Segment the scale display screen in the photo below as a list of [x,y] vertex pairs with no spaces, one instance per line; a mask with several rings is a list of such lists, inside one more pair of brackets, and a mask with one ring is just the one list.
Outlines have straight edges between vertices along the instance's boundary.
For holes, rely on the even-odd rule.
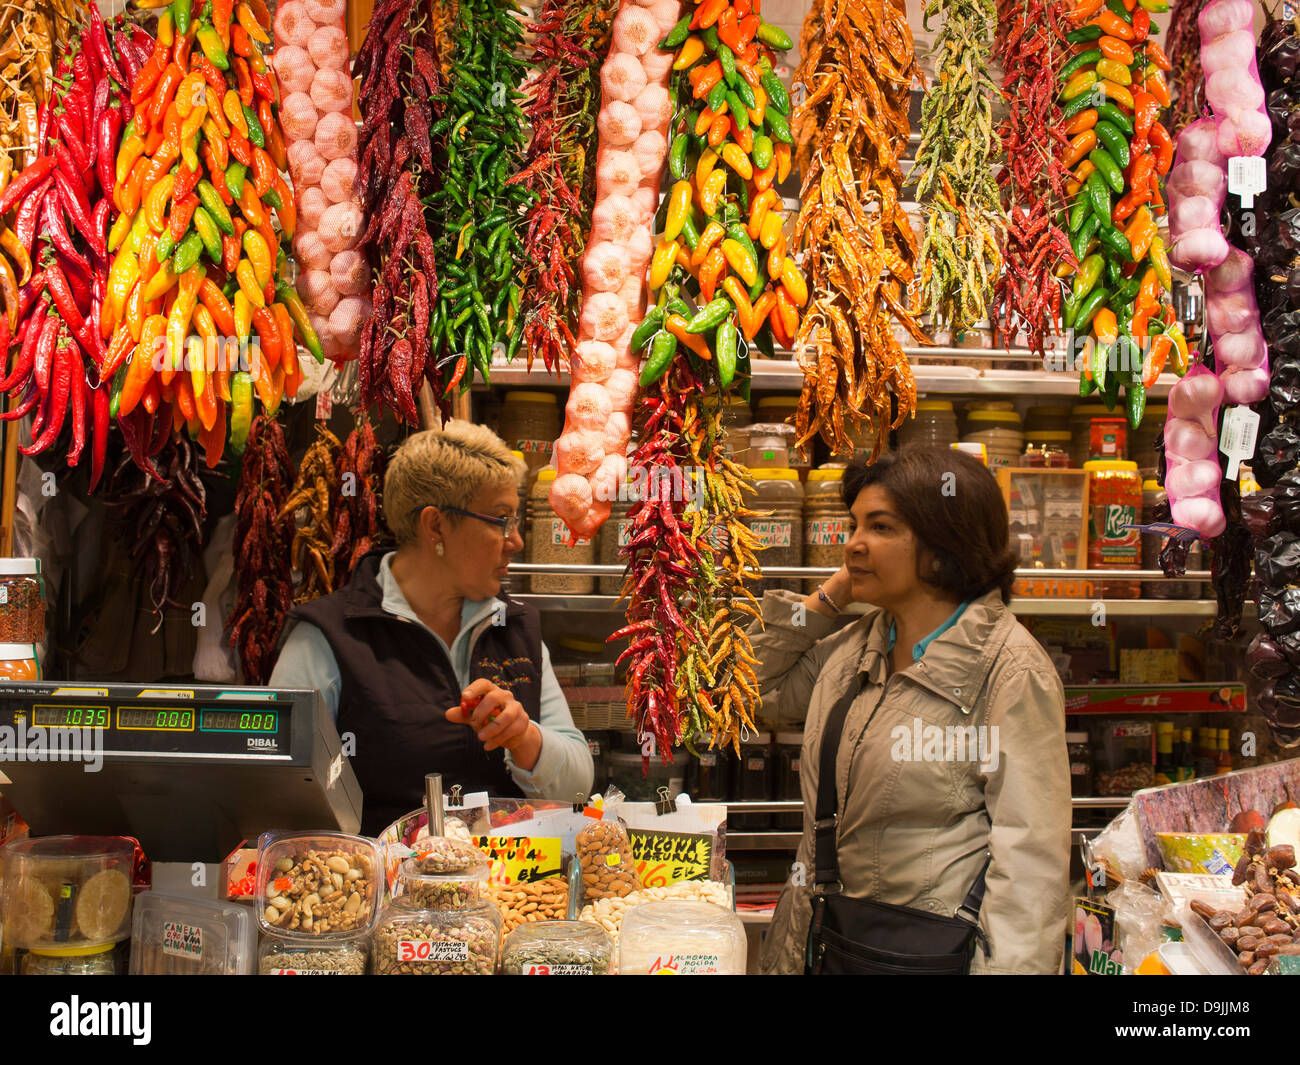
[[117,715],[117,728],[122,729],[152,731],[194,731],[194,711],[190,709],[140,707],[118,708]]
[[110,712],[107,707],[73,706],[37,706],[32,707],[32,727],[74,728],[108,728]]
[[200,727],[201,731],[224,732],[233,732],[257,734],[272,734],[278,732],[278,716],[275,711],[267,710],[250,711],[246,710],[205,710],[200,710]]

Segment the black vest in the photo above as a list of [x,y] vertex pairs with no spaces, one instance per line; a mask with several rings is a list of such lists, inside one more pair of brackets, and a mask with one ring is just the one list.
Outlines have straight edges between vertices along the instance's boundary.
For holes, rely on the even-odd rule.
[[[337,725],[339,733],[355,736],[351,763],[364,796],[362,833],[373,836],[402,815],[424,805],[424,774],[441,772],[446,790],[459,784],[465,792],[486,791],[495,796],[521,797],[523,793],[510,775],[502,749],[486,752],[470,727],[445,720],[445,710],[459,704],[462,689],[439,641],[420,624],[385,612],[377,576],[383,550],[365,555],[348,585],[336,593],[293,608],[289,616],[313,624],[323,632],[337,661],[341,676]],[[534,607],[512,600],[503,592],[504,624],[488,624],[471,650],[471,680],[487,678],[513,694],[534,722],[539,721],[542,657],[539,617]]]

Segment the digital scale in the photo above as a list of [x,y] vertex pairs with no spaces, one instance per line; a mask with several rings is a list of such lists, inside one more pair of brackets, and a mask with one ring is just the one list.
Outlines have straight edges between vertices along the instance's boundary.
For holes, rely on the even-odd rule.
[[179,688],[122,684],[82,685],[25,682],[0,684],[0,790],[36,834],[133,835],[153,861],[219,861],[242,842],[270,829],[359,831],[362,795],[330,715],[316,691],[205,686]]

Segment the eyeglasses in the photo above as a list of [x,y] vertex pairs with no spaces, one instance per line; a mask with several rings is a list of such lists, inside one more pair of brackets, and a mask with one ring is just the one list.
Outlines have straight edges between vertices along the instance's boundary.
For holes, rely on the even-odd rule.
[[429,506],[437,506],[440,510],[452,512],[475,518],[479,520],[497,527],[502,531],[503,539],[509,539],[518,528],[520,519],[517,514],[506,517],[491,516],[473,512],[449,505],[429,504],[423,504],[411,510],[412,515],[418,514]]

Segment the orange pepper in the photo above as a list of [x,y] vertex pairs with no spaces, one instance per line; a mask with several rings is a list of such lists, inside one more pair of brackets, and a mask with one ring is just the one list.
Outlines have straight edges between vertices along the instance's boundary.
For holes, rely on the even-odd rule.
[[1107,345],[1115,343],[1118,337],[1118,325],[1115,314],[1107,307],[1102,307],[1094,315],[1091,325],[1093,334],[1099,342]]
[[286,238],[292,239],[296,230],[296,201],[292,190],[277,170],[273,178],[272,186],[280,198],[281,207],[275,209],[281,228]]
[[700,116],[697,118],[693,133],[697,136],[704,136],[710,128],[715,117],[714,112],[706,106],[702,110]]
[[765,169],[756,171],[753,178],[756,188],[760,192],[767,192],[771,187],[777,171],[777,164],[775,160]]
[[198,418],[198,412],[194,393],[189,376],[182,374],[178,374],[173,381],[173,387],[176,407],[184,421],[188,422]]
[[1149,389],[1156,383],[1165,366],[1169,355],[1175,344],[1174,338],[1165,332],[1153,338],[1150,350],[1144,361],[1142,372],[1142,384]]
[[724,111],[716,114],[710,126],[707,137],[708,145],[712,148],[717,148],[726,138],[731,128],[731,119]]
[[1095,170],[1095,166],[1090,159],[1084,159],[1072,173],[1072,177],[1067,183],[1067,192],[1071,197],[1079,192],[1087,178]]
[[775,145],[773,157],[777,167],[777,182],[784,182],[789,175],[792,164],[791,146],[783,142]]
[[753,151],[753,127],[747,126],[742,130],[738,125],[734,116],[728,116],[733,138],[747,155]]
[[[1155,267],[1150,265],[1142,276],[1137,302],[1137,310],[1150,314],[1158,311],[1161,288]],[[1133,335],[1138,336],[1135,326]]]
[[148,381],[139,404],[152,416],[161,406],[161,385],[158,376],[154,375]]
[[149,168],[149,160],[142,156],[136,160],[126,181],[115,188],[114,193],[114,203],[123,214],[134,214],[139,207],[145,171]]
[[1067,167],[1072,167],[1087,156],[1097,145],[1097,136],[1094,129],[1089,128],[1073,137],[1063,158],[1063,164]]
[[213,423],[210,427],[205,425],[199,432],[198,441],[203,448],[205,465],[210,469],[215,469],[220,463],[224,449],[226,430],[225,402],[218,396],[214,402]]
[[1104,57],[1111,59],[1125,66],[1132,66],[1135,57],[1131,46],[1126,42],[1118,38],[1107,35],[1101,37],[1098,41],[1096,47],[1102,52]]
[[1129,225],[1124,232],[1130,244],[1132,250],[1133,264],[1140,262],[1147,254],[1157,230],[1157,225],[1151,210],[1144,205],[1138,209]]
[[687,321],[682,315],[674,313],[669,315],[665,321],[665,326],[671,334],[693,351],[701,359],[712,360],[712,353],[703,337],[686,331]]
[[1067,16],[1071,22],[1078,23],[1089,18],[1101,8],[1104,0],[1082,0],[1068,11]]
[[1101,12],[1093,22],[1101,26],[1103,33],[1126,42],[1133,42],[1136,38],[1136,32],[1132,26],[1118,15],[1111,11],[1107,10]]
[[741,328],[747,340],[753,340],[771,310],[776,306],[777,298],[773,292],[769,290],[764,292],[752,306],[747,316],[743,312],[740,316]]
[[775,309],[781,321],[783,329],[792,341],[798,332],[800,321],[799,313],[785,287],[783,286],[776,291],[777,304]]
[[714,297],[714,292],[726,269],[726,262],[724,254],[720,248],[713,248],[705,258],[699,269],[698,278],[704,300],[709,303]]
[[722,288],[735,306],[741,322],[745,321],[747,315],[751,315],[753,311],[746,289],[737,276],[730,274],[722,280]]
[[727,8],[730,0],[706,0],[696,10],[695,14],[690,24],[690,29],[706,29],[713,25]]
[[1168,108],[1171,104],[1171,95],[1163,74],[1159,69],[1149,73],[1144,82],[1144,89],[1157,99],[1162,108]]
[[1067,136],[1072,137],[1087,130],[1091,130],[1096,125],[1098,118],[1098,112],[1094,109],[1087,109],[1074,116],[1064,127],[1064,131]]
[[1153,39],[1148,39],[1146,46],[1146,58],[1162,71],[1167,72],[1172,71],[1172,65],[1158,42]]
[[693,87],[693,94],[695,99],[701,99],[707,96],[712,89],[723,78],[723,72],[719,61],[715,60],[706,66],[698,67],[691,71],[688,77]]

